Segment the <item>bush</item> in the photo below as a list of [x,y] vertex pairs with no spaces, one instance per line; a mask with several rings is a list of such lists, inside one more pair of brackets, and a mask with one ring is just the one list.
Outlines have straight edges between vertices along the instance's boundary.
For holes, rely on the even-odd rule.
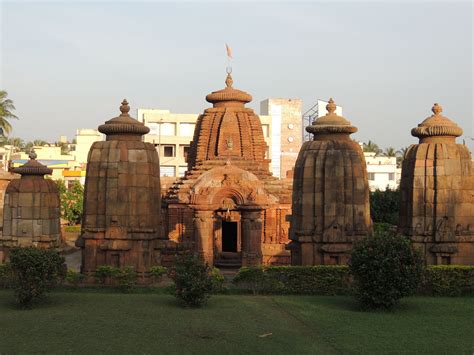
[[6,264],[0,264],[0,289],[4,289],[11,288],[12,286],[12,274],[11,267],[9,263],[4,263]]
[[66,231],[64,232],[73,233],[80,233],[81,231],[81,225],[66,225],[64,229]]
[[107,265],[102,265],[97,267],[95,272],[94,275],[95,278],[97,283],[103,284],[110,283],[115,273],[116,275],[116,270],[117,268]]
[[16,248],[11,250],[10,259],[10,263],[13,277],[13,281],[16,301],[23,307],[30,305],[34,301],[42,297],[44,293],[50,291],[59,281],[65,275],[65,268],[64,259],[56,251],[33,248]]
[[154,266],[150,268],[150,275],[152,278],[154,282],[159,282],[161,281],[163,276],[166,275],[167,271],[167,268],[162,266]]
[[205,304],[210,297],[211,293],[216,291],[215,287],[216,285],[212,270],[209,265],[204,263],[194,255],[190,254],[184,254],[176,257],[174,265],[169,271],[169,275],[175,284],[174,294],[185,306],[199,307]]
[[439,265],[441,266],[428,266],[423,276],[420,293],[427,295],[438,296],[460,296],[474,294],[474,266],[448,265],[450,266]]
[[118,285],[118,289],[124,292],[128,292],[132,291],[135,287],[137,282],[137,274],[134,269],[130,266],[126,266],[120,269],[116,268],[113,271],[113,276],[117,281]]
[[84,281],[85,277],[86,276],[76,271],[68,269],[67,272],[65,279],[69,284],[75,287],[77,287],[80,283]]
[[419,286],[423,272],[423,260],[419,252],[414,250],[408,238],[390,233],[379,233],[365,238],[358,242],[354,243],[349,265],[350,271],[354,278],[355,284],[355,294],[364,309],[391,309],[398,303],[400,299],[416,292]]
[[233,281],[239,288],[249,290],[254,294],[264,293],[265,294],[296,294],[319,295],[337,295],[350,293],[352,284],[350,278],[347,266],[323,265],[316,266],[267,266],[247,267],[241,268]]
[[370,193],[370,207],[371,217],[374,223],[386,223],[392,225],[397,225],[399,220],[400,200],[400,189],[395,189],[393,190],[387,187],[388,188],[384,191],[377,190]]

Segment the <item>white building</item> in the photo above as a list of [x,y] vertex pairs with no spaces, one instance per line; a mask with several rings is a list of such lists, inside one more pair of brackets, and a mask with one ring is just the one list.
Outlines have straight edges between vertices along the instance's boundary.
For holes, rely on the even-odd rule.
[[376,153],[370,152],[364,152],[367,167],[369,187],[371,191],[375,191],[377,189],[384,191],[388,187],[391,189],[395,189],[399,186],[401,177],[401,169],[397,167],[396,157],[376,156]]

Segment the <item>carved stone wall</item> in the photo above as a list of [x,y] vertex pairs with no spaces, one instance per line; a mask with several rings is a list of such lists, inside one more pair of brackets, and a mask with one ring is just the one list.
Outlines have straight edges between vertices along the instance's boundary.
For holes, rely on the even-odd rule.
[[401,186],[401,208],[399,226],[401,232],[411,237],[415,245],[422,250],[427,264],[461,264],[474,265],[474,171],[471,154],[465,145],[456,144],[455,139],[462,134],[462,129],[449,119],[441,115],[442,110],[440,106],[435,104],[432,110],[433,114],[411,131],[412,135],[420,139],[420,143],[410,146],[403,160]]
[[347,263],[353,241],[371,232],[368,180],[364,156],[358,143],[348,136],[358,130],[349,121],[335,114],[336,106],[331,98],[327,107],[328,115],[319,118],[305,129],[314,135],[314,141],[305,142],[301,149],[295,166],[290,237],[294,241],[289,245],[292,255],[292,265],[341,264]]

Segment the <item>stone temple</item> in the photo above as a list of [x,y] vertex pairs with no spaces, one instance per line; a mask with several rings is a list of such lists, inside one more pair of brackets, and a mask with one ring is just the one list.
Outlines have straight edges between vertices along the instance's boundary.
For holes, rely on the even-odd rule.
[[288,247],[291,251],[291,261],[293,265],[342,264],[347,263],[353,241],[371,233],[372,223],[370,217],[368,180],[364,156],[359,144],[350,138],[350,134],[354,133],[358,130],[349,121],[335,113],[336,105],[331,98],[327,106],[328,113],[324,116],[317,118],[306,130],[314,135],[314,139],[303,144],[295,165],[290,236],[292,241]]
[[435,104],[432,109],[433,114],[412,130],[412,136],[419,138],[419,144],[411,145],[406,153],[402,168],[401,191],[401,205],[399,225],[400,232],[411,237],[414,245],[422,250],[427,264],[463,264],[474,265],[474,169],[470,152],[465,145],[456,144],[456,137],[462,136],[463,130],[449,119],[441,114],[442,110],[441,105]]
[[20,174],[22,178],[11,180],[5,191],[3,221],[3,233],[0,237],[0,262],[8,257],[8,249],[15,247],[36,247],[46,249],[54,249],[59,248],[60,238],[60,202],[58,190],[56,184],[51,179],[44,179],[44,175],[51,174],[52,170],[36,161],[36,153],[30,153],[30,160],[22,166],[14,169],[15,173]]
[[163,216],[166,223],[164,227],[168,240],[162,243],[160,256],[162,264],[167,265],[177,250],[184,249],[193,250],[211,265],[224,266],[257,265],[262,264],[289,264],[289,252],[285,250],[285,245],[288,241],[288,226],[287,217],[291,209],[291,180],[280,180],[272,176],[269,169],[270,160],[265,158],[267,148],[259,118],[252,109],[244,107],[253,98],[247,93],[233,88],[232,76],[228,74],[226,81],[226,88],[208,94],[205,99],[214,106],[207,109],[198,117],[188,159],[188,169],[185,176],[169,189],[165,199]]
[[100,126],[98,130],[106,135],[106,141],[95,142],[89,151],[85,188],[82,233],[75,245],[82,247],[82,273],[92,274],[98,266],[107,265],[118,267],[132,266],[141,278],[147,277],[149,268],[156,264],[155,251],[161,228],[161,198],[158,155],[154,146],[150,143],[142,142],[142,135],[147,134],[150,129],[128,115],[130,108],[125,99],[120,108],[121,114]]

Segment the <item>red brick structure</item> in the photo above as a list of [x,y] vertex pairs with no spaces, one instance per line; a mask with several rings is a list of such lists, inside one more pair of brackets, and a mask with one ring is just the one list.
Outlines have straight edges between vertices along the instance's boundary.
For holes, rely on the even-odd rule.
[[411,145],[406,153],[402,168],[401,191],[401,208],[399,224],[400,232],[411,237],[415,245],[422,250],[427,264],[459,264],[474,265],[474,170],[471,154],[465,145],[456,144],[456,137],[462,136],[463,130],[449,119],[441,115],[442,109],[437,103],[432,108],[433,114],[411,131],[412,135],[419,138],[419,144]]
[[336,106],[331,98],[327,106],[328,114],[315,120],[306,130],[314,135],[314,141],[304,142],[295,165],[290,237],[293,241],[290,245],[292,265],[343,264],[347,263],[351,247],[354,240],[371,233],[372,224],[370,216],[368,178],[364,156],[359,144],[350,138],[350,134],[354,133],[358,130],[349,121],[335,113]]
[[286,217],[290,212],[291,204],[291,181],[282,181],[272,176],[269,170],[269,160],[265,158],[266,146],[259,117],[253,111],[244,105],[253,99],[248,93],[233,88],[232,76],[228,73],[225,89],[214,92],[206,96],[206,100],[214,105],[207,109],[198,118],[190,151],[186,176],[168,190],[165,202],[164,215],[167,222],[164,230],[169,240],[162,244],[161,262],[166,264],[177,249],[190,249],[199,253],[208,264],[233,266],[267,264],[289,264],[289,254],[286,250],[288,224]]
[[2,250],[0,262],[5,260],[8,256],[8,249],[15,247],[35,247],[47,249],[59,248],[60,234],[60,204],[59,193],[55,183],[49,179],[44,179],[44,175],[51,174],[52,170],[36,161],[36,154],[31,152],[29,161],[22,166],[14,169],[14,173],[20,174],[21,178],[10,181],[5,192],[3,214],[3,233],[0,239],[0,246]]
[[82,248],[82,273],[92,274],[99,265],[109,265],[117,267],[132,266],[142,278],[147,276],[150,267],[156,263],[154,252],[161,228],[161,199],[158,155],[154,146],[149,143],[142,142],[142,135],[148,133],[148,128],[130,116],[128,103],[125,99],[120,108],[121,114],[99,126],[99,131],[106,135],[106,141],[95,142],[89,151],[85,189],[82,233],[76,244]]

